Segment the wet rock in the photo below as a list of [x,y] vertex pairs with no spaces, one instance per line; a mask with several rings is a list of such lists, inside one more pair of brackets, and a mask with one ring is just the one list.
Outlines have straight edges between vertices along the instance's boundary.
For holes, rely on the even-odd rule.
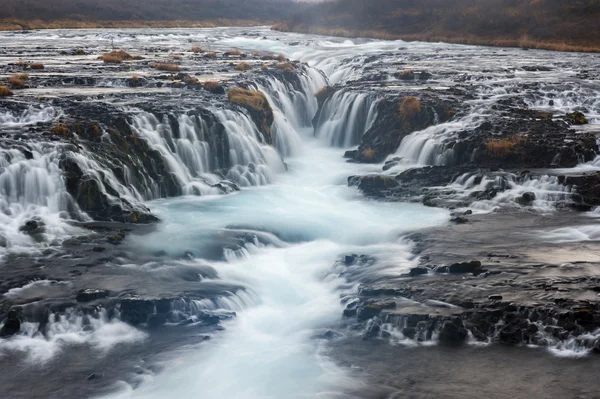
[[457,224],[465,224],[469,222],[470,221],[466,218],[461,216],[457,216],[455,217],[450,219],[450,222]]
[[536,199],[536,197],[535,193],[531,192],[526,192],[522,194],[522,195],[518,200],[519,204],[523,206],[528,206],[532,204]]
[[376,163],[384,161],[387,156],[395,152],[405,136],[415,131],[422,130],[436,123],[441,123],[450,119],[454,114],[452,106],[447,102],[425,97],[406,96],[379,101],[377,105],[377,118],[371,127],[362,137],[358,150],[347,152],[345,156],[362,163]]
[[494,295],[489,295],[488,298],[489,300],[493,300],[495,301],[504,299],[503,298],[503,296],[498,294],[492,294]]
[[32,218],[19,228],[19,231],[23,233],[31,236],[35,236],[41,234],[45,232],[45,223],[41,219],[37,218]]
[[393,177],[377,175],[375,176],[364,176],[359,179],[358,184],[358,189],[367,195],[379,197],[384,196],[386,191],[398,187],[399,184]]
[[154,301],[137,298],[129,298],[121,300],[120,304],[121,320],[133,325],[138,325],[147,322],[149,316],[155,313],[155,306],[153,302]]
[[453,320],[444,322],[441,327],[438,334],[438,339],[440,343],[448,345],[458,345],[466,341],[468,336],[468,332],[464,326],[463,322],[459,319],[455,319]]
[[75,299],[79,302],[89,302],[108,297],[109,296],[109,292],[105,290],[95,289],[83,289],[78,292]]
[[372,318],[380,314],[383,309],[392,309],[396,307],[395,301],[376,301],[367,303],[359,308],[357,312],[357,321],[364,321]]
[[4,338],[12,336],[16,334],[20,331],[21,321],[18,314],[17,310],[13,309],[9,311],[9,313],[4,321],[4,325],[0,331],[0,337]]
[[425,71],[421,71],[419,75],[419,80],[421,81],[425,81],[430,79],[434,76],[430,73]]
[[429,270],[428,268],[424,267],[414,267],[416,268],[411,268],[409,275],[413,277],[421,275],[425,275],[428,274]]
[[451,273],[461,274],[462,273],[473,273],[481,269],[482,265],[480,261],[472,261],[468,262],[455,263],[447,267],[450,274]]
[[566,114],[566,118],[569,123],[573,125],[583,125],[588,123],[588,121],[584,114],[581,112],[577,111],[575,112]]

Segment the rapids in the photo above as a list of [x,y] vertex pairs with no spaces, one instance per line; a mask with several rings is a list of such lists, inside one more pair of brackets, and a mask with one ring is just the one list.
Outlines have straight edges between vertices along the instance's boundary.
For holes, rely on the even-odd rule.
[[[156,88],[140,89],[146,97],[136,97],[124,83],[132,72],[109,71],[94,86],[82,88],[38,87],[21,92],[32,104],[24,113],[0,108],[0,130],[13,131],[60,119],[64,112],[59,101],[34,106],[34,98],[76,95],[94,102],[110,102],[130,117],[131,128],[160,156],[181,195],[166,195],[151,177],[138,178],[130,164],[108,164],[90,149],[84,148],[72,158],[112,198],[147,206],[161,219],[157,229],[148,235],[129,237],[128,244],[140,253],[161,253],[175,258],[185,253],[186,267],[196,270],[209,265],[217,274],[202,278],[242,287],[218,298],[191,301],[196,310],[234,317],[222,323],[226,329],[201,342],[176,349],[164,357],[162,371],[119,382],[108,398],[325,398],[346,397],[363,385],[351,368],[337,364],[329,355],[327,334],[355,334],[340,328],[340,315],[361,282],[400,276],[419,263],[407,233],[448,223],[450,211],[417,203],[372,201],[347,184],[349,175],[382,174],[382,164],[369,165],[345,162],[344,151],[356,147],[377,118],[377,105],[386,95],[375,85],[359,83],[372,69],[389,70],[397,61],[436,72],[436,81],[414,90],[444,90],[468,79],[477,83],[463,113],[450,121],[408,135],[388,160],[399,159],[389,174],[424,165],[451,166],[455,160],[449,143],[455,141],[462,131],[480,125],[495,102],[522,96],[530,107],[565,112],[585,108],[593,126],[600,122],[597,82],[557,68],[535,89],[539,74],[517,70],[522,65],[552,63],[553,53],[535,50],[515,58],[516,49],[495,49],[437,43],[339,39],[273,32],[265,28],[217,28],[213,29],[37,31],[22,35],[0,32],[0,38],[9,51],[0,55],[0,62],[13,62],[17,47],[51,66],[59,63],[37,48],[52,44],[64,49],[83,47],[92,52],[117,44],[133,52],[152,52],[159,46],[171,52],[184,52],[195,43],[219,52],[232,48],[278,54],[305,62],[293,83],[273,75],[254,77],[247,85],[264,93],[274,111],[273,145],[267,144],[249,114],[241,109],[186,97],[167,99],[169,107],[160,115],[147,110],[143,104],[168,91]],[[35,143],[31,157],[11,148],[0,150],[0,260],[23,254],[38,256],[57,249],[67,239],[86,233],[74,224],[91,220],[67,192],[64,173],[59,169],[60,156],[72,149],[58,142]],[[90,319],[76,313],[50,319],[51,335],[47,339],[35,333],[36,325],[27,325],[27,332],[16,341],[1,341],[0,353],[26,352],[30,362],[47,362],[71,345],[92,345],[100,357],[119,345],[144,345],[147,334],[122,322],[118,316],[100,312]],[[554,203],[569,198],[569,188],[558,184],[556,177],[544,174],[521,182],[512,174],[486,176],[478,180],[470,174],[459,175],[450,185],[431,189],[450,190],[457,203],[477,192],[500,185],[507,190],[490,200],[479,200],[470,208],[482,214],[506,207],[518,207],[518,197],[533,191],[535,212],[554,212]],[[354,275],[335,268],[335,262],[352,253],[378,259],[377,266]],[[597,228],[587,227],[577,230],[559,229],[546,234],[549,241],[598,240]],[[23,235],[20,226],[35,217],[47,226],[42,240]],[[60,282],[43,280],[10,290],[5,296],[20,296],[32,289],[52,290]],[[215,126],[221,126],[228,145],[227,162],[211,147],[210,138],[220,133]],[[345,87],[326,100],[320,110],[315,94],[329,84]],[[201,104],[216,124],[210,124],[192,112]],[[554,342],[555,350],[578,348],[575,342]],[[564,63],[587,63],[571,54],[561,54]],[[221,244],[226,238],[244,243],[235,248]],[[597,161],[580,165],[576,170],[597,168]],[[394,78],[388,76],[386,90],[395,91]],[[167,273],[181,264],[165,262]],[[128,97],[105,98],[122,90]],[[82,77],[94,77],[94,72],[80,71]],[[199,77],[212,76],[213,71],[203,70]],[[92,60],[90,54],[72,60]],[[122,167],[123,179],[113,172]],[[398,332],[393,339],[405,340]],[[222,78],[236,78],[224,72]]]

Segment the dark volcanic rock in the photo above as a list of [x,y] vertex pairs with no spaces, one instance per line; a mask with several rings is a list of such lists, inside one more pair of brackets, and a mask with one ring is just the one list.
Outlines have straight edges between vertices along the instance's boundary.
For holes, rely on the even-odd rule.
[[349,185],[357,185],[359,190],[369,196],[382,197],[391,189],[398,187],[399,183],[392,177],[386,176],[377,175],[373,176],[364,176],[359,178],[357,182],[350,177],[349,180]]
[[21,322],[17,310],[13,309],[9,311],[9,313],[4,321],[4,325],[0,331],[0,337],[8,337],[17,334],[20,330]]
[[109,292],[105,290],[93,289],[85,289],[78,292],[75,299],[79,302],[89,302],[108,297]]
[[568,122],[574,125],[580,125],[587,124],[588,122],[587,118],[585,116],[582,112],[577,111],[575,112],[566,114],[566,118]]
[[415,131],[424,129],[429,126],[449,120],[455,114],[452,106],[446,102],[423,97],[419,98],[411,96],[397,98],[389,100],[385,99],[380,101],[377,106],[378,116],[372,127],[363,135],[361,144],[356,152],[349,152],[345,155],[359,162],[370,163],[382,162],[386,157],[397,149],[402,139],[407,135]]
[[442,325],[438,333],[438,338],[441,343],[449,345],[457,345],[465,342],[468,336],[468,332],[460,319],[455,319],[451,321],[445,321]]
[[480,269],[482,265],[480,261],[469,261],[471,262],[466,262],[451,264],[453,265],[448,266],[448,272],[451,273],[471,273],[475,272]]

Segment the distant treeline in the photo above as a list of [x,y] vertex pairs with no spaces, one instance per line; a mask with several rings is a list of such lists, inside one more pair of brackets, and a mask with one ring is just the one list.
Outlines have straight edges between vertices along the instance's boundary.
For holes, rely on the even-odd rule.
[[271,21],[284,19],[304,8],[303,4],[292,2],[292,0],[2,0],[0,6],[0,20],[38,20],[51,21],[55,20],[92,21],[171,21],[175,20],[196,21],[221,19],[236,20],[254,20]]
[[414,40],[446,41],[466,43],[551,48],[562,50],[600,50],[600,0],[337,0],[313,5],[283,23],[276,25],[277,29],[349,36],[359,35]]

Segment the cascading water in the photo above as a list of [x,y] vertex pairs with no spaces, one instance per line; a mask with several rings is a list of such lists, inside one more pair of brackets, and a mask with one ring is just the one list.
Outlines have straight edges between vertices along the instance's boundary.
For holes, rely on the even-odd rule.
[[[51,141],[21,150],[2,150],[0,181],[3,197],[0,232],[10,238],[8,248],[35,246],[34,238],[18,231],[25,221],[37,217],[45,221],[46,242],[56,242],[79,233],[67,221],[72,217],[87,220],[65,188],[68,178],[59,165],[66,157],[83,172],[77,179],[92,179],[112,206],[122,200],[134,205],[147,203],[163,220],[152,234],[130,238],[122,252],[165,257],[151,264],[117,263],[108,265],[120,273],[149,269],[160,283],[179,270],[192,271],[191,285],[200,280],[228,290],[222,295],[204,299],[180,298],[171,303],[171,313],[182,315],[182,323],[170,322],[160,328],[179,328],[195,340],[205,312],[222,320],[225,330],[163,357],[163,371],[124,382],[112,397],[136,398],[193,397],[217,398],[344,397],[360,384],[349,369],[339,367],[327,356],[328,346],[323,339],[339,326],[340,315],[349,298],[356,298],[361,277],[370,281],[401,276],[418,264],[410,243],[401,236],[416,229],[445,224],[450,212],[413,203],[367,201],[354,187],[347,187],[347,176],[381,173],[381,164],[365,165],[344,162],[341,151],[357,144],[377,117],[378,89],[362,81],[354,92],[351,81],[364,77],[375,63],[386,65],[381,82],[401,83],[396,76],[400,62],[408,68],[418,61],[424,69],[438,67],[436,80],[407,90],[443,90],[456,83],[448,75],[449,66],[475,82],[484,82],[468,102],[472,107],[453,120],[406,136],[392,158],[403,158],[389,173],[425,165],[450,165],[456,160],[450,144],[463,132],[481,124],[487,110],[495,101],[513,96],[522,77],[511,77],[481,59],[481,49],[462,49],[474,62],[455,63],[456,49],[450,45],[359,40],[279,40],[263,29],[255,36],[242,36],[236,29],[207,30],[141,31],[124,32],[86,31],[67,33],[71,49],[83,43],[106,48],[113,40],[140,52],[148,46],[165,46],[172,52],[186,52],[184,60],[201,59],[188,51],[196,42],[221,51],[234,47],[249,51],[267,51],[307,61],[310,67],[298,64],[294,73],[278,71],[240,73],[224,73],[230,88],[237,84],[264,92],[274,112],[271,147],[246,111],[225,102],[225,96],[183,90],[171,99],[171,87],[138,89],[140,98],[117,98],[115,106],[131,128],[131,148],[140,140],[145,162],[142,166],[94,152],[101,144],[116,137],[105,131],[93,146],[77,148]],[[155,333],[145,334],[101,310],[88,316],[69,311],[62,315],[50,314],[45,336],[38,333],[40,325],[24,324],[22,337],[0,343],[0,355],[16,349],[29,354],[42,350],[29,361],[47,361],[71,345],[90,345],[103,355],[116,345],[143,342]],[[476,193],[499,187],[506,190],[472,208],[486,212],[506,202],[515,203],[523,194],[533,192],[538,209],[569,194],[553,177],[523,178],[508,174],[483,176],[463,175],[441,190],[453,190],[457,204]],[[0,125],[7,129],[18,129],[41,122],[50,125],[63,115],[56,107],[35,107],[22,114],[0,113]],[[122,90],[131,73],[118,70],[77,97],[105,102],[104,95]],[[37,280],[6,291],[9,298],[65,284],[61,281]],[[22,36],[28,49],[65,38],[65,32],[57,31],[54,37],[37,32]],[[141,176],[137,168],[163,167],[176,185],[169,192],[155,175]],[[375,264],[348,270],[339,259],[354,253],[378,260]],[[317,91],[332,84],[337,91],[326,100],[317,118]],[[203,61],[183,64],[182,71],[201,77],[208,72]],[[151,102],[158,93],[164,94],[169,103],[159,113],[140,103]],[[386,328],[394,340],[407,338],[398,330]],[[554,346],[576,347],[578,343],[554,342]],[[570,106],[597,107],[586,100]],[[210,277],[198,272],[205,267],[212,268]],[[201,194],[179,198],[161,198],[182,194]],[[596,231],[588,230],[589,239],[597,239]],[[228,197],[209,194],[232,192]]]
[[342,90],[335,93],[332,97],[325,100],[316,122],[315,135],[325,141],[328,145],[338,147],[347,148],[359,144],[362,136],[371,126],[374,122],[377,116],[377,100],[372,94],[351,92]]

